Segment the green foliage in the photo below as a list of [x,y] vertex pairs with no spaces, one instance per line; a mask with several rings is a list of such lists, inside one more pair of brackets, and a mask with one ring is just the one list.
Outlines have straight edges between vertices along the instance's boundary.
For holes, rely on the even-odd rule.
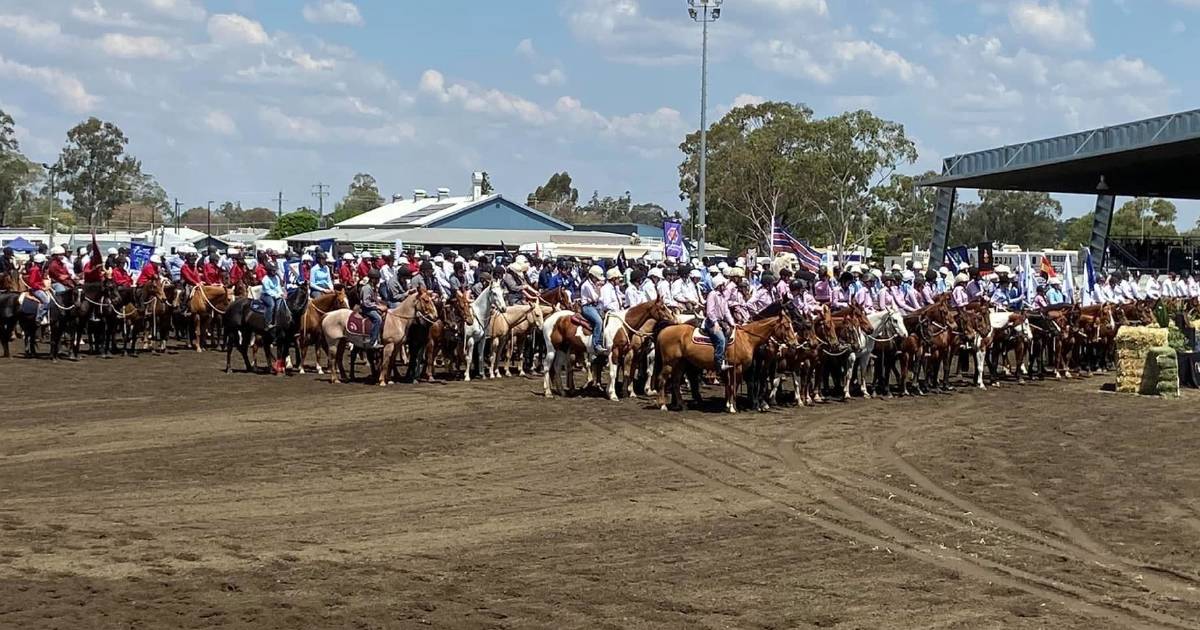
[[92,117],[69,130],[66,143],[55,167],[59,188],[72,195],[72,209],[80,219],[91,225],[107,222],[116,207],[131,200],[141,182],[139,161],[124,152],[129,140],[116,125]]
[[1068,219],[1062,223],[1062,235],[1059,246],[1065,249],[1078,249],[1089,246],[1094,219],[1094,212],[1089,212],[1082,216]]
[[936,189],[916,185],[917,180],[935,175],[931,170],[917,177],[893,173],[888,182],[876,188],[876,202],[868,213],[867,231],[869,236],[868,243],[877,256],[884,254],[894,255],[912,250],[914,244],[923,247],[929,242],[934,207],[936,203]]
[[355,175],[343,200],[337,203],[333,212],[327,217],[327,224],[332,225],[384,205],[384,200],[380,193],[375,178],[369,174],[361,173]]
[[1177,208],[1171,201],[1163,199],[1137,198],[1124,203],[1114,214],[1110,231],[1110,236],[1121,236],[1134,237],[1143,235],[1148,236],[1172,236],[1177,234],[1175,223],[1177,216]]
[[270,239],[283,239],[306,232],[315,231],[318,227],[318,218],[315,212],[302,210],[287,214],[279,218],[269,234]]
[[[914,209],[925,197],[912,189],[912,183],[891,178],[898,165],[916,161],[916,147],[906,136],[902,126],[862,110],[817,120],[805,105],[770,101],[733,109],[708,130],[708,222],[710,238],[733,248],[768,244],[773,221],[786,226],[799,238],[845,246],[864,237],[871,241],[870,226],[875,215],[881,229],[915,222]],[[699,131],[689,134],[680,147],[686,159],[679,166],[681,198],[689,201],[689,211],[696,212],[698,201]]]
[[[21,154],[19,144],[15,136],[14,120],[4,111],[0,109],[0,225],[13,225],[22,223],[36,212],[36,194],[32,188],[44,170]],[[44,212],[49,208],[43,207]]]
[[1045,192],[979,191],[980,202],[961,204],[956,214],[954,224],[951,229],[951,241],[955,243],[972,244],[982,242],[995,241],[1018,245],[1023,249],[1039,249],[1054,246],[1059,217],[1062,211],[1061,204]]
[[539,187],[527,197],[527,205],[533,208],[559,218],[565,219],[574,209],[578,202],[579,194],[578,189],[572,186],[572,179],[569,173],[565,172],[552,174],[545,185]]
[[491,182],[489,173],[485,171],[482,174],[481,195],[488,196],[494,194],[495,191]]

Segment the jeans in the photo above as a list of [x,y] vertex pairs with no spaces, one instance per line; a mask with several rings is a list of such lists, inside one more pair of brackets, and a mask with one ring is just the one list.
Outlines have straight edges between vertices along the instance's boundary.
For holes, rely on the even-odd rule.
[[597,350],[603,350],[603,321],[599,310],[593,305],[584,305],[581,314],[592,326],[592,346]]
[[274,324],[274,317],[278,299],[276,297],[263,293],[260,298],[265,308],[264,318],[269,328]]
[[40,302],[37,314],[37,319],[40,320],[46,316],[49,306],[49,296],[45,290],[36,290],[31,292]]
[[704,325],[704,331],[713,343],[714,353],[714,368],[720,370],[725,360],[726,353],[727,341],[723,328],[718,323],[706,321]]
[[377,309],[369,307],[363,309],[363,316],[372,321],[372,327],[370,335],[370,342],[373,346],[378,343],[382,332],[382,315]]
[[68,290],[68,287],[62,284],[56,282],[51,284],[51,290],[56,294],[64,292]]

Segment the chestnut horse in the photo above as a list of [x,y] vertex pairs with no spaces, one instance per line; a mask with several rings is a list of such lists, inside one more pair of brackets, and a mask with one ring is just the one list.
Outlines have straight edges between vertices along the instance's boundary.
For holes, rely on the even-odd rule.
[[[395,367],[396,358],[406,339],[410,327],[418,319],[429,322],[436,321],[437,309],[432,293],[421,287],[400,303],[398,307],[387,312],[384,317],[380,337],[383,347],[377,369],[379,386],[386,386]],[[336,344],[336,354],[332,357],[329,369],[332,383],[337,383],[346,376],[341,363],[345,349],[348,344],[347,326],[351,313],[350,309],[342,309],[328,314],[320,324],[327,343]]]
[[223,316],[233,301],[234,297],[231,289],[222,285],[200,285],[193,290],[189,303],[191,313],[194,326],[194,348],[197,353],[202,352],[208,338],[209,331],[216,316]]
[[[695,326],[676,324],[661,329],[655,341],[661,370],[659,377],[659,405],[662,410],[668,410],[667,396],[669,391],[671,407],[678,407],[680,383],[685,367],[689,366],[703,370],[715,370],[713,345],[695,342],[692,335],[701,334]],[[726,362],[732,365],[725,378],[725,408],[730,413],[737,413],[736,397],[737,383],[744,369],[753,359],[757,348],[772,339],[787,347],[796,346],[798,339],[790,318],[784,313],[736,327],[727,348]]]
[[323,329],[321,325],[326,316],[335,311],[350,308],[342,285],[336,284],[334,292],[322,294],[308,301],[299,322],[295,324],[296,330],[296,342],[299,354],[298,370],[300,374],[305,374],[305,363],[308,346],[314,346],[314,360],[318,374],[324,373],[320,360],[320,352],[324,350],[327,360],[331,350],[325,340]]

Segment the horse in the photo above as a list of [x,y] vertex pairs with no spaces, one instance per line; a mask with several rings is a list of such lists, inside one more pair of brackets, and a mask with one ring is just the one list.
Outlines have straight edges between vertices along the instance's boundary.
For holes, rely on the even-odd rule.
[[540,329],[550,308],[534,303],[509,306],[492,318],[488,327],[487,336],[493,346],[488,378],[495,378],[506,369],[502,366],[496,367],[506,359],[502,359],[507,349],[507,373],[512,376],[514,359],[518,365],[519,376],[525,376],[523,351],[525,340],[531,331]]
[[143,294],[144,316],[148,324],[146,349],[159,353],[165,353],[167,349],[167,342],[173,320],[173,294],[174,288],[164,277],[158,277],[143,286]]
[[[292,335],[292,324],[309,302],[307,291],[299,290],[280,304],[276,304],[272,318],[269,322],[266,315],[256,307],[262,303],[247,297],[236,298],[222,314],[224,326],[226,357],[225,373],[231,372],[231,360],[233,349],[237,348],[243,359],[246,372],[253,372],[248,353],[251,343],[257,338],[266,355],[272,373],[283,376],[286,372],[283,358],[287,355],[289,341]],[[278,347],[280,359],[275,357],[274,347]]]
[[[585,319],[572,311],[560,311],[548,317],[541,328],[547,350],[543,366],[543,393],[545,397],[554,397],[554,382],[560,371],[566,371],[567,390],[574,391],[574,373],[570,367],[575,356],[584,356],[587,368],[588,379],[585,389],[602,383],[601,373],[605,362],[610,362],[610,352],[597,353],[591,343],[592,336]],[[607,347],[612,348],[617,332],[627,326],[624,317],[626,311],[611,311],[602,318],[602,335]],[[617,400],[614,382],[610,382],[608,395],[611,400]],[[559,391],[563,391],[561,378]]]
[[[482,290],[472,302],[468,320],[465,321],[463,333],[464,341],[464,352],[466,360],[464,375],[464,381],[470,381],[471,371],[475,353],[476,347],[482,348],[486,340],[486,336],[490,327],[490,321],[493,313],[507,309],[502,284],[494,282]],[[484,357],[480,356],[480,370],[483,374],[483,363]]]
[[791,377],[796,404],[800,406],[808,406],[815,403],[814,391],[817,385],[817,373],[821,358],[821,349],[832,337],[833,331],[825,328],[826,319],[811,319],[802,315],[789,305],[788,310],[798,337],[798,345],[791,347],[781,347],[773,341],[768,344],[768,354],[777,356],[777,362],[767,399],[767,405],[777,405],[777,397],[785,373]]
[[657,324],[673,322],[674,314],[660,298],[642,303],[629,309],[611,314],[613,319],[619,322],[621,326],[613,336],[608,362],[609,374],[608,396],[611,401],[619,400],[617,392],[618,373],[623,369],[625,394],[627,398],[634,396],[634,358],[644,346],[650,346],[653,342],[653,332]]
[[299,352],[298,372],[305,375],[305,363],[308,346],[314,346],[314,359],[318,375],[324,373],[320,360],[320,353],[323,349],[328,359],[330,350],[324,336],[321,324],[325,317],[335,311],[350,308],[341,284],[336,284],[333,292],[323,294],[307,301],[303,313],[293,325],[295,329],[295,343]]
[[[437,310],[432,293],[420,287],[416,292],[412,292],[395,308],[386,313],[381,324],[380,340],[383,344],[376,370],[378,377],[378,385],[382,387],[390,383],[390,376],[395,367],[396,356],[406,340],[409,329],[417,319],[429,322],[436,321]],[[328,314],[320,324],[328,344],[336,344],[336,353],[328,370],[331,375],[331,383],[336,383],[345,378],[342,360],[347,344],[366,347],[366,338],[353,338],[347,328],[353,311],[342,309]],[[368,350],[369,358],[375,352]]]
[[460,368],[464,360],[464,326],[471,317],[471,297],[469,289],[463,288],[451,292],[449,298],[443,303],[441,320],[430,325],[429,335],[430,339],[426,349],[426,356],[421,379],[428,381],[433,380],[433,371],[439,354],[448,360],[450,372],[453,372]]
[[48,313],[50,332],[50,340],[51,360],[56,362],[62,353],[62,343],[65,336],[67,340],[70,358],[77,361],[80,357],[79,348],[85,320],[84,311],[86,305],[82,299],[83,289],[79,287],[72,287],[58,292],[51,291]]
[[[867,315],[860,305],[854,304],[837,311],[824,311],[821,316],[829,318],[825,324],[833,331],[838,342],[837,351],[823,350],[824,358],[822,365],[822,383],[832,367],[836,367],[838,360],[842,361],[841,383],[836,389],[841,392],[840,400],[845,401],[850,398],[850,388],[856,362],[867,346],[869,335],[874,329]],[[864,383],[863,390],[867,390]]]
[[[705,335],[694,326],[674,324],[663,328],[658,332],[655,342],[658,362],[662,367],[659,376],[659,405],[662,410],[668,410],[667,396],[669,391],[671,407],[678,407],[680,382],[685,365],[701,369],[716,370],[713,347]],[[751,362],[758,347],[773,338],[785,346],[797,346],[797,337],[789,316],[781,314],[736,327],[727,347],[726,362],[732,365],[725,380],[725,408],[730,413],[737,413],[736,397],[737,383],[745,366]]]
[[201,285],[194,288],[188,304],[191,314],[194,327],[194,348],[197,353],[202,352],[207,340],[209,330],[214,320],[214,314],[224,317],[233,299],[232,291],[223,285]]

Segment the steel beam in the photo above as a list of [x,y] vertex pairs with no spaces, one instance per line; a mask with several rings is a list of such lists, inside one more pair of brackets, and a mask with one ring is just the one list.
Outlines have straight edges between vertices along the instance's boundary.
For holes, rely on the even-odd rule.
[[950,227],[956,201],[957,188],[939,187],[937,191],[937,200],[933,218],[933,232],[930,250],[930,260],[927,268],[938,269],[943,263],[950,233]]
[[1105,268],[1106,261],[1107,245],[1115,204],[1115,196],[1108,194],[1099,194],[1097,199],[1094,211],[1094,216],[1089,247],[1096,270],[1098,274]]

